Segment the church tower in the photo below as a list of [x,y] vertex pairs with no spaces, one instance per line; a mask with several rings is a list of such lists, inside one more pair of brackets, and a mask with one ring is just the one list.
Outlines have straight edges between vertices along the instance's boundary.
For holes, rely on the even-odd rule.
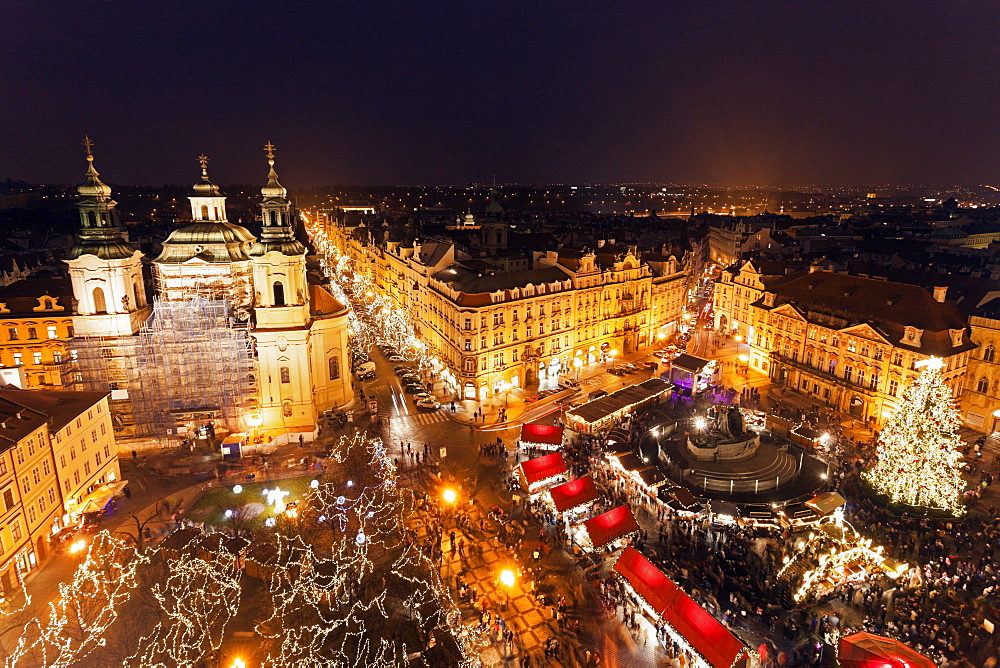
[[495,186],[490,191],[489,200],[485,209],[485,214],[480,224],[480,233],[481,243],[484,248],[496,250],[506,248],[507,244],[508,223],[502,219],[503,209],[497,199],[501,193]]
[[92,144],[88,137],[84,142],[88,164],[84,183],[78,186],[80,226],[67,260],[76,306],[73,321],[75,337],[114,337],[134,335],[150,314],[142,278],[142,254],[128,245],[116,211],[116,202],[111,199],[111,189],[101,181],[93,163]]

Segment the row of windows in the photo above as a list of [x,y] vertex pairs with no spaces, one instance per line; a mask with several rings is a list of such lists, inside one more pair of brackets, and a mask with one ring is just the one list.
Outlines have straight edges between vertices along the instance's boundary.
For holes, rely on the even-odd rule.
[[[11,353],[12,366],[22,366],[25,364],[24,357],[24,352],[20,350],[16,350]],[[41,365],[45,363],[44,360],[43,351],[39,350],[31,351],[31,361],[32,365]],[[52,363],[58,364],[63,362],[65,353],[61,350],[52,350]],[[7,360],[3,359],[6,357],[0,350],[0,365]]]
[[[39,336],[40,328],[36,326],[25,326],[26,334],[25,340],[39,340]],[[48,339],[59,339],[58,326],[54,324],[50,325],[45,325],[44,333]],[[8,325],[7,330],[7,337],[9,341],[16,341],[21,340],[20,331],[16,326]],[[67,334],[65,338],[71,338],[73,334],[71,325],[66,325]]]

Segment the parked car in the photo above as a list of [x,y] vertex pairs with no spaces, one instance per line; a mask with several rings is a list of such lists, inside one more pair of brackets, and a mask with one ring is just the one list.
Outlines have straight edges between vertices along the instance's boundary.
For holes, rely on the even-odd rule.
[[601,390],[597,390],[590,392],[589,397],[591,400],[599,398],[606,396],[608,392]]
[[419,392],[414,394],[414,399],[418,400],[422,399],[429,398],[433,399],[433,396],[429,393],[425,391],[423,392]]
[[643,367],[650,370],[654,370],[658,369],[659,365],[657,362],[651,361],[647,361],[642,363]]
[[537,395],[531,395],[524,397],[524,401],[528,403],[533,403],[538,401],[542,398],[541,396],[536,394]]
[[569,389],[577,387],[581,384],[577,381],[567,377],[559,380],[559,386],[565,389]]
[[369,373],[359,374],[358,377],[359,381],[366,382],[372,381],[376,378],[376,374],[373,372],[367,372]]
[[405,358],[397,354],[389,356],[388,361],[395,364],[398,363],[402,363],[406,361]]
[[405,393],[410,394],[426,391],[422,384],[418,383],[406,383],[404,386]]
[[430,410],[437,410],[442,406],[439,402],[432,398],[427,397],[416,400],[416,406],[421,409]]

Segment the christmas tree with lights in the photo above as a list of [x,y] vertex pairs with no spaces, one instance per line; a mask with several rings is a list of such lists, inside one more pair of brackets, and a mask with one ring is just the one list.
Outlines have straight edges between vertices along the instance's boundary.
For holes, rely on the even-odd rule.
[[919,364],[923,372],[904,393],[900,407],[881,434],[877,446],[877,462],[863,476],[876,493],[887,495],[891,503],[918,508],[938,510],[961,516],[965,512],[962,495],[966,485],[961,475],[959,424],[959,413],[952,404],[952,392],[945,384],[941,373],[944,363],[938,358],[931,358]]

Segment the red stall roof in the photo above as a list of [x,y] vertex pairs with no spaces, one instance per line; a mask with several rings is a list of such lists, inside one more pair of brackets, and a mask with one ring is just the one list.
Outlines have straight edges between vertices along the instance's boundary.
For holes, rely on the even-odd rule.
[[520,441],[531,443],[540,443],[559,446],[563,444],[563,428],[560,427],[536,424],[523,424],[521,430]]
[[679,634],[714,667],[731,668],[741,657],[745,659],[750,656],[749,649],[733,634],[713,616],[696,603],[692,599],[640,553],[630,546],[625,549],[613,568],[626,579],[636,592]]
[[527,484],[530,485],[565,472],[567,468],[561,452],[557,452],[525,461],[521,465],[522,471],[525,477]]
[[665,621],[689,642],[713,667],[730,668],[743,653],[749,656],[749,650],[741,641],[718,620],[690,598],[686,593],[678,589],[678,594],[662,615]]
[[848,636],[841,636],[839,658],[842,665],[848,668],[878,667],[883,668],[931,668],[936,665],[934,661],[896,640],[863,632],[859,632]]
[[621,537],[639,530],[639,526],[628,505],[623,505],[583,522],[595,548],[599,548]]
[[550,489],[549,492],[558,511],[562,512],[595,500],[600,496],[591,476],[586,476]]
[[677,593],[678,587],[632,546],[627,546],[614,565],[612,569],[622,575],[639,595],[658,613],[662,613],[663,610]]

